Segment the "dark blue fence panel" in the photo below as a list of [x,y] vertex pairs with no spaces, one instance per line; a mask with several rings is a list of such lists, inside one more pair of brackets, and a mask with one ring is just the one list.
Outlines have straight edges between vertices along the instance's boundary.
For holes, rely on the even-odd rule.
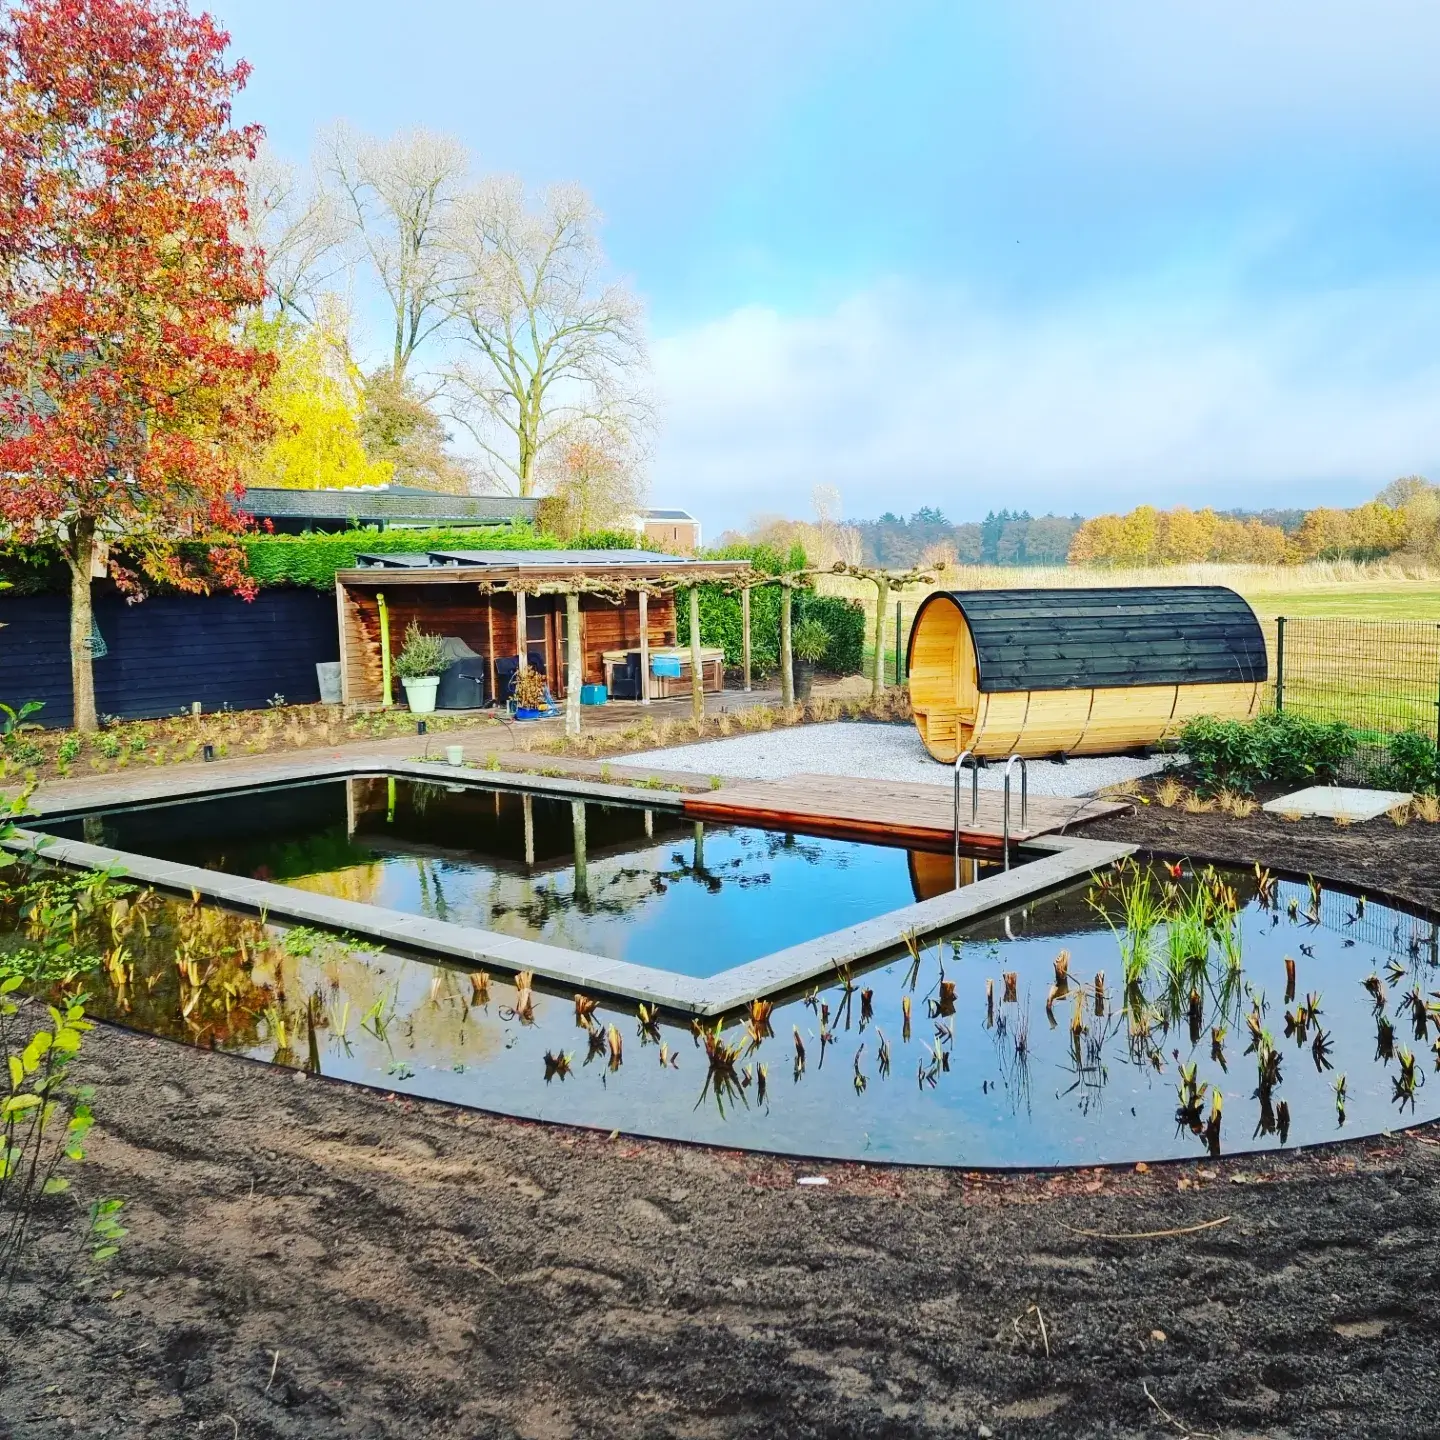
[[[336,607],[333,596],[302,589],[264,590],[250,603],[231,595],[158,595],[132,605],[113,590],[97,588],[95,616],[107,653],[94,661],[98,711],[127,719],[156,717],[187,711],[198,700],[205,710],[262,708],[277,693],[293,704],[319,701],[316,663],[339,659]],[[34,718],[49,727],[69,724],[72,700],[68,646],[68,598],[61,596],[0,597],[0,701],[12,705],[39,699],[46,707]]]

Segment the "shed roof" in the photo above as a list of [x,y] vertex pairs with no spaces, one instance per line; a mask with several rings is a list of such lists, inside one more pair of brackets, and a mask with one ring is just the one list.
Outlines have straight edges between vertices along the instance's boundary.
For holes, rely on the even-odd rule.
[[494,569],[548,569],[569,568],[606,569],[662,564],[667,566],[693,564],[693,560],[636,549],[593,550],[538,549],[520,550],[487,549],[394,553],[368,553],[356,555],[359,568],[394,568],[417,569],[459,567]]
[[979,689],[984,692],[1117,687],[1139,685],[1246,683],[1268,679],[1268,661],[1262,628],[1247,601],[1223,585],[959,591],[939,591],[928,597],[917,614],[910,646],[927,607],[941,601],[953,603],[966,619],[976,650]]

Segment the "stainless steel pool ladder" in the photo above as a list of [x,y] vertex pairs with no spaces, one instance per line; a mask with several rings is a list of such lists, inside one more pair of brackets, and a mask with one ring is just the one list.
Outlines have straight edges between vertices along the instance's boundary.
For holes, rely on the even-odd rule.
[[1020,825],[1022,834],[1028,832],[1028,772],[1025,758],[1012,754],[1007,760],[1004,775],[1003,824],[1003,839],[1004,869],[1010,869],[1011,772],[1014,766],[1019,763],[1021,780],[1021,802]]
[[978,785],[979,763],[971,750],[967,749],[960,753],[954,764],[953,796],[954,852],[953,887],[960,889],[960,837],[961,833],[960,804],[960,782],[961,772],[968,758],[972,775],[972,826],[978,818]]

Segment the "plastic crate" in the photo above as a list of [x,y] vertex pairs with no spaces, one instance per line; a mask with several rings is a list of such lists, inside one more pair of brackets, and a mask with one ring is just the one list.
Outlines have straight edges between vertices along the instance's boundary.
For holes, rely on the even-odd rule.
[[581,687],[580,698],[580,703],[585,706],[602,705],[608,702],[608,694],[606,686],[602,684],[586,684]]

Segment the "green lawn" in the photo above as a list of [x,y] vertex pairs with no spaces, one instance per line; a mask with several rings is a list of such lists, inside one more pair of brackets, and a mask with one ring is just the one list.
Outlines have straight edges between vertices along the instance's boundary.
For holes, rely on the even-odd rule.
[[1398,581],[1364,584],[1319,585],[1303,589],[1241,591],[1262,619],[1268,620],[1278,615],[1386,620],[1433,620],[1440,624],[1440,585],[1432,581]]

